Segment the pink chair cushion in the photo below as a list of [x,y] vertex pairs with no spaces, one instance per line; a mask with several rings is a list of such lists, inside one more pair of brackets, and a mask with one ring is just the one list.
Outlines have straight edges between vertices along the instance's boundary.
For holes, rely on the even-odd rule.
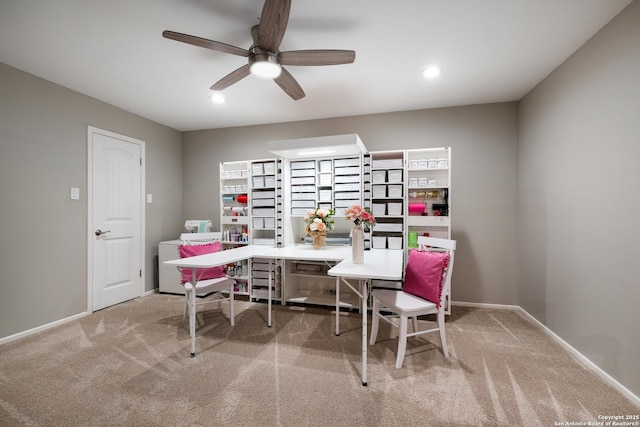
[[[214,242],[212,243],[197,245],[180,245],[178,249],[181,258],[186,258],[210,253],[219,252],[222,248],[221,242]],[[196,274],[196,279],[199,280],[213,279],[222,277],[225,275],[223,266],[203,269],[197,269]],[[181,284],[191,282],[192,270],[186,268],[182,270]]]
[[443,285],[444,274],[448,265],[450,256],[448,253],[432,252],[422,252],[418,250],[410,250],[409,257],[405,273],[405,278],[403,286],[403,291],[422,298],[436,304],[439,309],[440,302]]

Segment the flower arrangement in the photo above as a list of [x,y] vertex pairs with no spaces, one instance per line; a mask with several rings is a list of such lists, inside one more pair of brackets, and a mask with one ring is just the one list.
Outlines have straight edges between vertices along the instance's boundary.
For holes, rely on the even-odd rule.
[[326,232],[330,230],[334,227],[334,220],[332,218],[335,213],[333,209],[322,209],[318,208],[313,211],[309,211],[304,218],[305,226],[305,232],[313,237],[313,244],[314,248],[319,249],[326,246],[325,238],[326,236]]
[[376,223],[376,218],[371,212],[369,208],[363,208],[359,205],[352,205],[346,212],[345,219],[353,221],[357,225],[363,224],[367,228],[373,227]]
[[325,232],[331,230],[334,226],[334,220],[331,219],[335,213],[333,209],[320,209],[318,208],[313,211],[309,211],[304,218],[305,224],[305,231],[308,235],[312,232]]

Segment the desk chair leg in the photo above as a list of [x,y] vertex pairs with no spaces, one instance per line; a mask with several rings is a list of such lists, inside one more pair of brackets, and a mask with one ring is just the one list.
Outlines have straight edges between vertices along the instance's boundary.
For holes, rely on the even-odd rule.
[[439,331],[442,347],[443,352],[446,358],[448,358],[449,357],[448,348],[446,340],[445,329],[445,315],[444,310],[440,310],[437,315],[437,319],[438,323]]
[[234,318],[235,320],[234,303],[234,282],[232,282],[230,286],[229,293],[229,300],[230,326],[234,326],[235,323]]
[[378,330],[379,324],[379,315],[380,303],[374,296],[373,300],[372,315],[372,324],[371,329],[370,342],[369,340],[370,345],[374,345],[376,341],[377,337]]
[[396,368],[399,369],[402,367],[404,357],[406,351],[407,337],[408,317],[406,316],[400,315],[399,322],[399,328],[400,330],[398,340],[398,345],[396,363]]
[[418,318],[419,317],[415,316],[413,318],[412,316],[413,331],[416,332],[418,331]]

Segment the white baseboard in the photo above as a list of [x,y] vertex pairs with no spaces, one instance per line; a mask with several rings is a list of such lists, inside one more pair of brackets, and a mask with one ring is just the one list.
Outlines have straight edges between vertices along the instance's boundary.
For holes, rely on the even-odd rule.
[[640,398],[599,367],[589,359],[530,314],[521,307],[514,305],[489,304],[462,302],[452,301],[452,306],[462,306],[482,308],[502,309],[513,310],[517,312],[524,318],[543,331],[553,339],[587,368],[591,370],[603,380],[627,397],[631,402],[640,407]]
[[53,328],[72,321],[86,316],[92,314],[87,311],[82,313],[81,313],[65,318],[43,325],[24,331],[6,337],[0,338],[0,345],[22,338]]

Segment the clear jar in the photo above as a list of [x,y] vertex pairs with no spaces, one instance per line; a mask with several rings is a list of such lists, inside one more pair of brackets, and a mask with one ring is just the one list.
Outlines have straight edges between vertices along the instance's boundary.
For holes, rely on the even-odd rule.
[[437,167],[441,169],[446,169],[448,166],[448,162],[446,158],[440,158],[442,159],[438,159]]

